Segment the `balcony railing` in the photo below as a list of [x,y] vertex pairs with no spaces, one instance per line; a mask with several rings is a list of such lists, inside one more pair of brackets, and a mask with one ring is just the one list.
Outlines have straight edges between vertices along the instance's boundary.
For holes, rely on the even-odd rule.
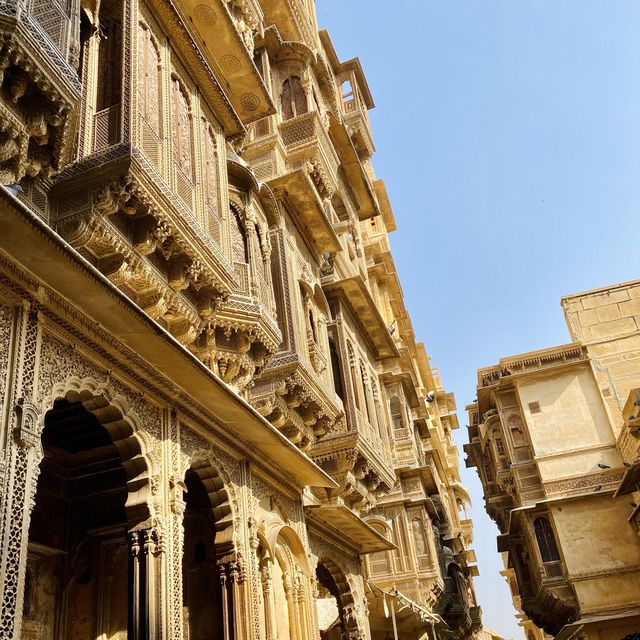
[[94,116],[93,133],[93,152],[115,145],[120,139],[120,115],[121,105],[119,103],[97,112]]
[[235,262],[234,266],[236,278],[236,285],[238,289],[238,292],[244,295],[250,295],[249,280],[249,265],[245,263]]
[[[299,148],[307,144],[312,145],[319,155],[334,179],[337,174],[337,169],[339,165],[339,159],[317,112],[312,111],[300,116],[282,122],[279,126],[280,135],[283,143],[289,152],[293,153]],[[311,156],[307,159],[312,160]]]

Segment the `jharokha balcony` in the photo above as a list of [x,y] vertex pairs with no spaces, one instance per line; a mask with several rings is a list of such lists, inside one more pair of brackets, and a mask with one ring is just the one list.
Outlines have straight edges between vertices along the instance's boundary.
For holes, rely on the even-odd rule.
[[[26,177],[31,178],[22,188],[31,191],[35,181],[47,181],[70,160],[73,133],[77,120],[81,86],[77,71],[79,50],[78,41],[80,2],[76,0],[62,4],[54,0],[8,0],[0,4],[0,181],[4,184],[17,183]],[[47,200],[41,188],[37,190],[40,200]]]
[[[273,214],[273,196],[268,188],[259,186],[241,160],[226,145],[226,140],[244,130],[237,113],[204,60],[191,45],[193,35],[170,5],[162,3],[163,11],[152,17],[143,5],[123,6],[112,0],[103,0],[97,19],[101,30],[88,32],[80,57],[86,80],[84,119],[80,122],[78,162],[58,176],[52,188],[47,217],[65,239],[165,329],[236,390],[244,390],[282,341],[276,318],[269,263],[270,249],[268,216]],[[172,53],[176,48],[189,63],[189,74]],[[228,19],[229,39],[238,37],[232,20]],[[123,12],[136,9],[138,18],[131,22]],[[132,69],[122,69],[123,58]],[[100,15],[109,16],[100,24]]]

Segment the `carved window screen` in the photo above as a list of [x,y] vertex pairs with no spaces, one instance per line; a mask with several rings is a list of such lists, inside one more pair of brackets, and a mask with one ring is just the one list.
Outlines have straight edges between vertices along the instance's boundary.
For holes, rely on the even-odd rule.
[[218,196],[219,192],[218,181],[219,174],[216,135],[209,122],[204,118],[202,118],[201,125],[202,130],[203,152],[203,174],[204,184],[203,186],[205,198],[207,220],[206,225],[214,241],[219,245],[221,244],[221,222],[219,202]]
[[354,401],[357,409],[360,410],[360,393],[358,379],[356,372],[355,362],[355,358],[352,347],[348,344],[350,372],[351,381],[354,395]]
[[189,181],[193,183],[193,170],[192,166],[193,146],[189,100],[180,80],[175,75],[172,79],[173,123],[173,154],[175,163]]
[[528,445],[524,434],[524,426],[521,418],[517,415],[513,415],[508,418],[507,424],[510,431],[514,447],[523,447]]
[[485,455],[483,459],[483,468],[486,482],[493,482],[494,480],[493,466],[489,456]]
[[[122,28],[120,11],[117,7],[103,5],[100,15],[100,23],[102,36],[98,42],[98,53],[97,68],[90,70],[96,75],[91,79],[95,82],[96,94],[95,113],[93,117],[93,151],[109,147],[117,143],[120,139],[120,115],[122,68]],[[93,74],[89,73],[90,79]]]
[[232,208],[230,217],[231,225],[231,234],[233,257],[234,263],[241,263],[248,264],[249,260],[248,258],[247,241],[246,233],[244,229],[237,213]]
[[160,114],[161,110],[160,97],[161,75],[159,50],[148,26],[143,23],[138,24],[138,111],[140,118],[140,145],[144,153],[153,163],[156,167],[160,168],[161,156],[161,121]]
[[405,435],[405,425],[402,410],[401,402],[397,396],[393,395],[389,401],[390,410],[395,437],[403,437]]
[[[364,398],[366,417],[369,425],[373,427],[374,423],[372,417],[370,391],[364,367],[361,362],[360,367],[360,376]],[[373,433],[370,434],[373,436]]]
[[307,101],[303,87],[300,78],[296,76],[292,76],[284,81],[281,96],[281,102],[283,119],[287,120],[301,115],[308,112],[308,108]]
[[160,135],[160,60],[159,51],[149,28],[145,23],[140,23],[138,34],[138,109],[140,114],[144,119],[146,123],[156,135]]
[[417,552],[419,556],[428,556],[429,551],[424,529],[423,522],[418,518],[412,518],[412,530]]

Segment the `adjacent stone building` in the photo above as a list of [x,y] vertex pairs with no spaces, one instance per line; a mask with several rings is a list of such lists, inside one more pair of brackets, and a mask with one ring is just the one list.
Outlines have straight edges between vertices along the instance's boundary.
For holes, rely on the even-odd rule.
[[640,280],[562,298],[562,304],[572,340],[565,345],[501,359],[497,365],[478,370],[477,402],[469,406],[468,466],[476,467],[484,488],[486,509],[499,528],[498,549],[506,559],[505,576],[523,614],[524,628],[529,620],[556,638],[619,640],[640,630],[640,388]]
[[370,161],[374,148],[367,115],[374,102],[358,59],[339,60],[326,32],[319,32],[312,0],[6,0],[0,3],[0,244],[0,590],[0,638],[292,640],[381,639],[440,637],[468,638],[482,625],[473,592],[472,534],[451,431],[456,428],[455,405],[415,338],[387,239],[396,226],[383,180],[376,179]]

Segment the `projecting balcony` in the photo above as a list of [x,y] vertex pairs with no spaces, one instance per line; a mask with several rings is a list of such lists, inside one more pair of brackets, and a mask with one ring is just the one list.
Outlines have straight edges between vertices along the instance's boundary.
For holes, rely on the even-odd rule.
[[349,313],[357,323],[361,334],[368,343],[376,358],[380,360],[399,356],[398,350],[386,324],[379,311],[361,275],[357,275],[333,280],[328,279],[323,284],[323,288],[329,299],[337,299],[349,309]]
[[367,510],[376,506],[377,495],[390,491],[396,482],[396,476],[389,461],[383,455],[383,448],[361,432],[354,430],[328,435],[317,441],[310,451],[310,457],[327,473],[335,480],[339,487],[329,493],[331,498],[341,497],[348,506],[356,511]]
[[278,128],[280,137],[285,150],[285,160],[288,169],[295,169],[301,167],[305,167],[311,176],[321,198],[327,197],[338,189],[338,168],[340,164],[340,160],[327,131],[318,111],[312,111],[281,122]]
[[319,345],[314,345],[316,353],[315,358],[310,351],[309,356],[302,351],[283,351],[270,360],[268,366],[256,381],[251,393],[251,401],[258,411],[303,450],[309,450],[315,442],[336,428],[336,423],[343,418],[344,410],[342,401],[333,390],[333,381],[328,363],[328,357],[322,354]]
[[58,232],[152,318],[192,351],[226,382],[241,390],[262,366],[281,341],[270,284],[259,273],[253,274],[248,264],[232,264],[222,240],[221,226],[223,218],[219,211],[208,207],[204,225],[179,194],[175,192],[153,165],[134,147],[132,156],[126,149],[121,157],[95,170],[82,171],[82,165],[62,177],[52,194],[58,209],[53,221]]
[[630,390],[622,412],[623,425],[618,438],[617,444],[622,460],[629,461],[625,467],[624,475],[616,491],[615,497],[630,494],[639,490],[640,484],[640,389],[635,388]]
[[311,244],[316,246],[318,254],[327,253],[333,254],[340,250],[341,245],[312,181],[307,172],[302,167],[269,180],[267,183],[279,199],[292,205],[289,210],[291,216],[303,235]]
[[76,70],[78,62],[79,46],[77,35],[80,9],[77,2],[61,4],[54,0],[6,0],[0,4],[0,157],[0,182],[4,184],[17,183],[25,177],[46,179],[60,171],[69,160],[72,152],[72,132],[77,114],[76,110],[81,94],[81,87]]
[[371,157],[375,151],[368,114],[367,106],[359,95],[355,94],[342,100],[342,108],[344,120],[350,131],[352,140],[361,159],[367,159]]

